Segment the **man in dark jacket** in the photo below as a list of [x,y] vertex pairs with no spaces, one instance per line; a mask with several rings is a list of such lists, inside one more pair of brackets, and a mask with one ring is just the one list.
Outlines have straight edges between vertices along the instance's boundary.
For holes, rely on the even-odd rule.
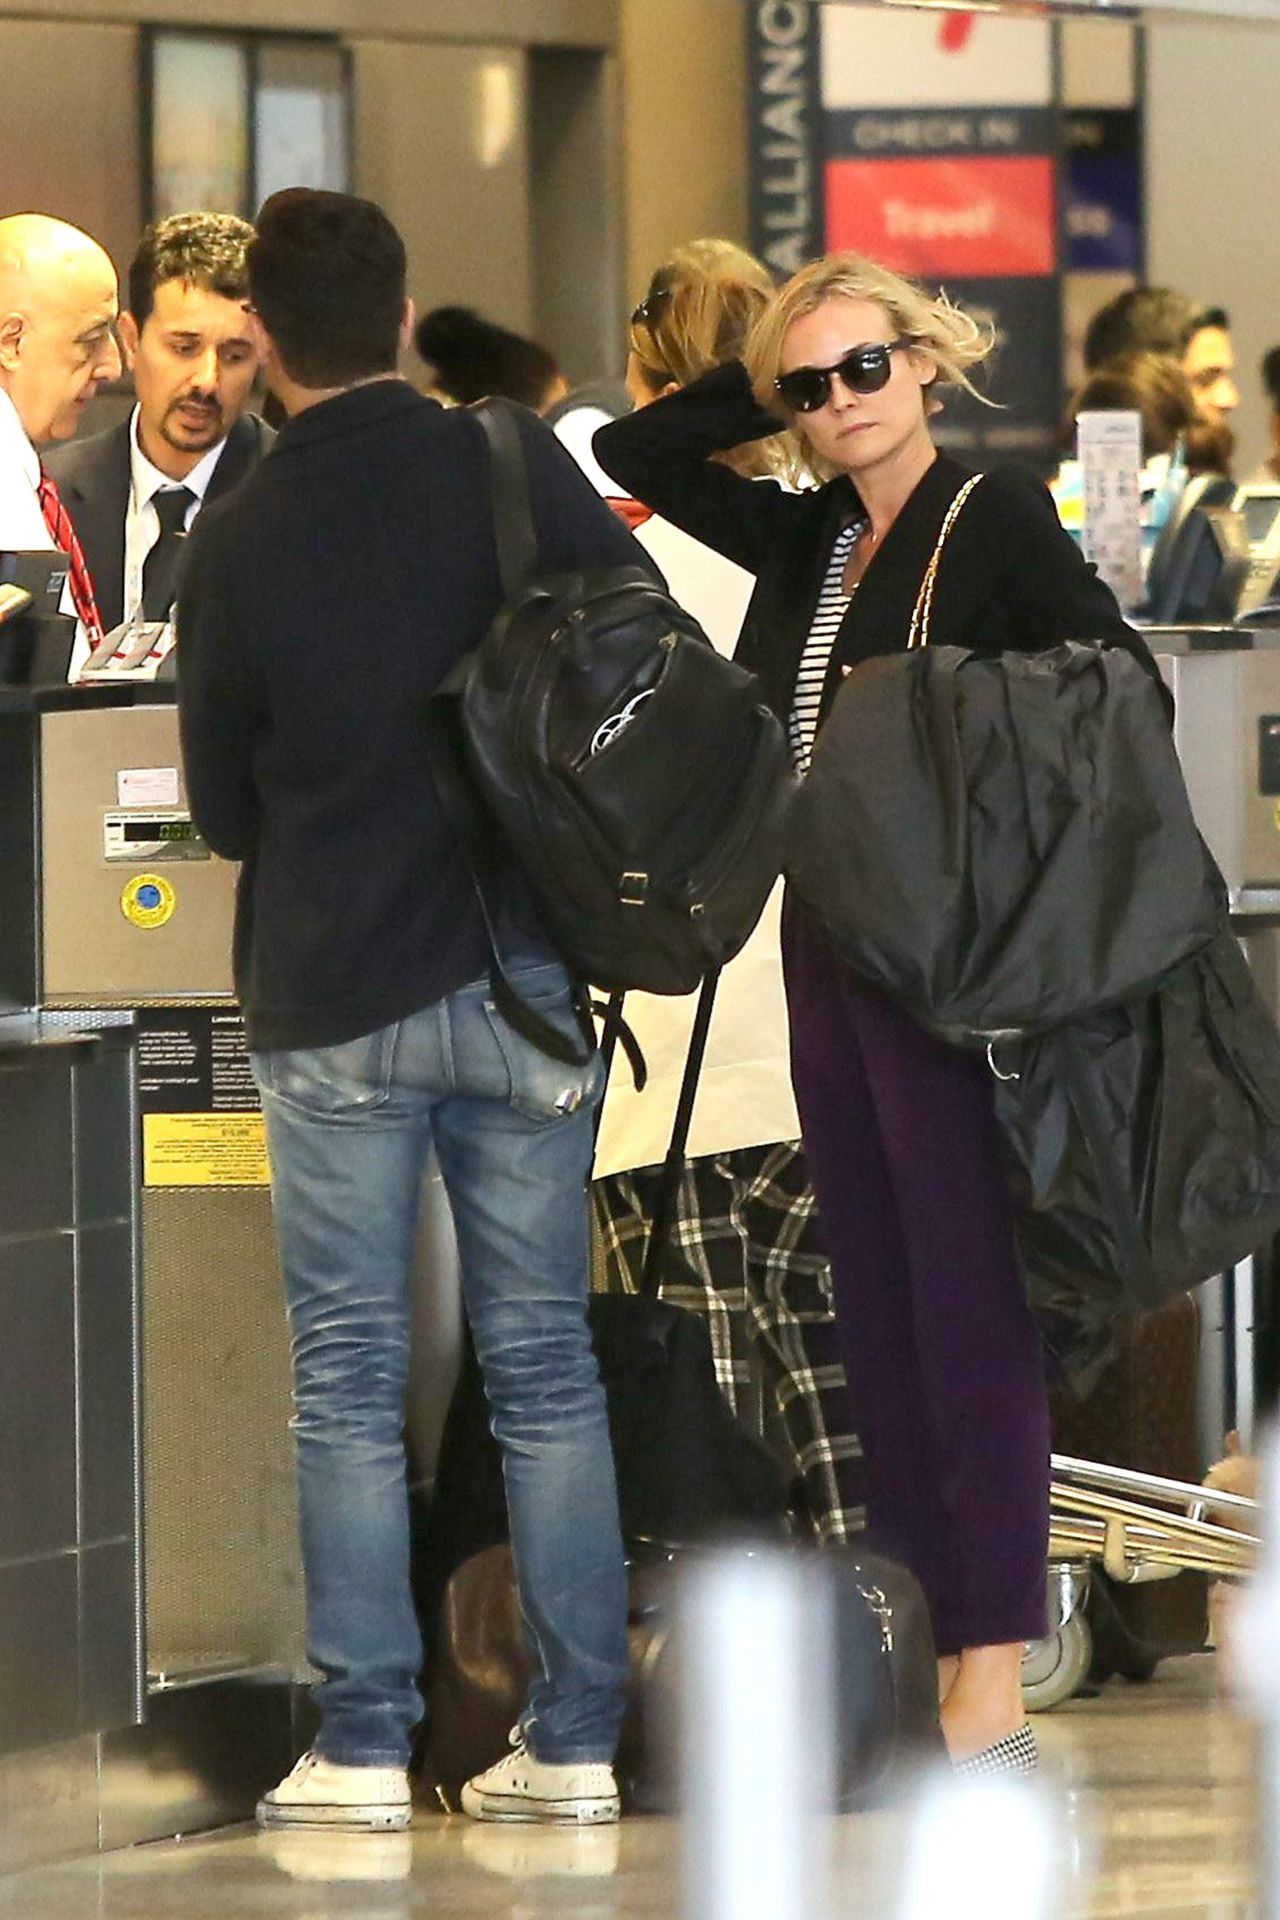
[[[103,625],[108,630],[135,616],[166,622],[172,609],[185,534],[202,508],[231,490],[265,453],[274,437],[261,418],[245,409],[260,365],[260,341],[247,308],[246,248],[254,229],[233,215],[197,212],[168,216],[145,229],[129,269],[126,305],[118,326],[138,401],[128,420],[104,432],[69,442],[46,459],[84,550]],[[73,668],[83,665],[89,646],[82,632]]]
[[[179,696],[193,815],[216,852],[241,862],[235,969],[267,1122],[276,1219],[293,1333],[300,1499],[311,1658],[321,1673],[317,1746],[259,1806],[263,1825],[407,1825],[409,1733],[419,1714],[420,1640],[410,1597],[403,1423],[408,1344],[407,1288],[423,1164],[434,1146],[456,1218],[466,1306],[504,1459],[514,1554],[536,1670],[514,1751],[464,1789],[464,1807],[478,1818],[616,1819],[613,1755],[626,1671],[624,1572],[604,1400],[585,1325],[588,1260],[585,1190],[601,1067],[557,1065],[507,1027],[488,994],[486,938],[461,850],[436,798],[423,747],[423,707],[442,677],[481,637],[501,603],[484,431],[472,415],[424,400],[394,370],[413,327],[401,239],[378,208],[347,196],[294,188],[267,201],[249,254],[250,294],[264,330],[268,379],[289,417],[272,455],[192,533],[179,602]],[[551,570],[642,561],[638,549],[545,428],[521,417],[542,565]],[[568,1035],[576,1032],[569,982],[513,877],[502,945],[522,995]]]

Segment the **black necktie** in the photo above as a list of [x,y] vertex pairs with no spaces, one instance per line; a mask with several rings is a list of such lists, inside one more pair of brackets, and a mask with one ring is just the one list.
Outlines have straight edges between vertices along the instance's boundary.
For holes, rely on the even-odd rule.
[[160,523],[160,536],[146,557],[142,575],[142,617],[148,621],[164,621],[169,620],[177,590],[180,560],[187,512],[196,495],[186,487],[160,490],[152,498]]

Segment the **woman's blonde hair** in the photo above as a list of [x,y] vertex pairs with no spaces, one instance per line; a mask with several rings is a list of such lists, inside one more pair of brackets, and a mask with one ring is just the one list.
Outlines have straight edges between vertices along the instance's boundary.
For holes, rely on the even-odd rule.
[[[767,268],[744,248],[724,239],[700,239],[677,248],[653,275],[646,296],[631,318],[628,345],[642,379],[656,396],[672,382],[683,387],[714,367],[742,356],[748,335],[774,296],[774,282]],[[736,470],[754,476],[784,472],[790,437],[781,435],[737,449],[729,460]]]
[[[787,422],[792,419],[776,390],[784,339],[791,324],[834,297],[870,301],[883,308],[897,337],[907,342],[935,367],[935,378],[926,391],[926,412],[937,412],[942,404],[938,389],[960,388],[985,404],[993,404],[971,382],[968,371],[985,361],[995,346],[995,329],[956,306],[942,290],[933,298],[917,284],[890,269],[853,252],[834,252],[807,264],[786,282],[753,324],[743,355],[758,403]],[[821,478],[830,477],[822,464],[813,458],[802,435],[796,433],[800,462]]]

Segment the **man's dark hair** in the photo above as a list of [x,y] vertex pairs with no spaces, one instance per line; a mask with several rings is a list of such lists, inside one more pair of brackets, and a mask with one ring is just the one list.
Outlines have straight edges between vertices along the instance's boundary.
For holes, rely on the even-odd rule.
[[314,389],[337,388],[396,369],[406,289],[406,255],[402,238],[384,212],[372,202],[349,195],[307,188],[289,188],[272,195],[262,206],[248,256],[250,295],[286,374],[299,385]]
[[1137,351],[1146,351],[1181,358],[1192,335],[1206,324],[1222,324],[1209,320],[1197,303],[1188,296],[1169,288],[1135,287],[1117,296],[1093,316],[1084,335],[1083,354],[1086,371],[1093,372],[1116,357]]
[[128,272],[128,306],[140,330],[153,309],[155,289],[164,282],[178,280],[239,302],[248,299],[247,249],[255,234],[251,224],[235,215],[199,211],[167,216],[146,227]]

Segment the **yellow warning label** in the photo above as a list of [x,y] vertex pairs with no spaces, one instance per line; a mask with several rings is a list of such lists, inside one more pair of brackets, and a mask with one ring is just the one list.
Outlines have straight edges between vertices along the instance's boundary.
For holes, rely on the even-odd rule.
[[205,1187],[262,1187],[270,1185],[264,1122],[261,1113],[163,1113],[143,1115],[143,1184],[149,1187],[176,1186]]
[[124,915],[133,925],[142,929],[152,929],[165,925],[172,917],[176,907],[176,895],[172,884],[161,874],[144,873],[132,877],[124,887],[121,897],[121,908]]
[[1280,831],[1280,800],[1277,800],[1273,809],[1275,825]]

